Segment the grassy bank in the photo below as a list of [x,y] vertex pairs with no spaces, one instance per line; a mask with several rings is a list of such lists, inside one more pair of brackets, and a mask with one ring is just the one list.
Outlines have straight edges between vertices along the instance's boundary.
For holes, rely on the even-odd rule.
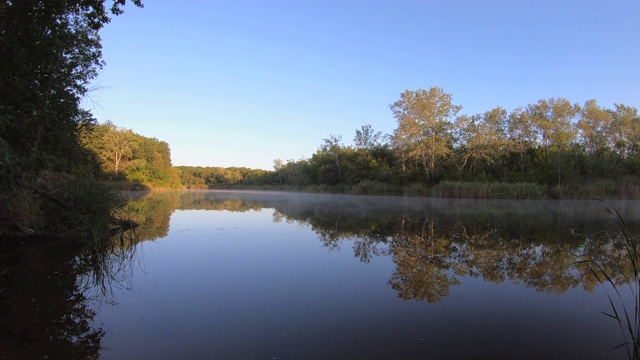
[[84,240],[98,240],[109,236],[121,215],[120,210],[125,203],[118,188],[109,183],[92,179],[80,179],[66,174],[54,173],[45,173],[37,179],[25,183],[0,194],[0,235],[4,240],[26,238],[51,238],[57,236],[77,235]]
[[367,180],[355,185],[307,185],[303,186],[289,185],[274,185],[252,186],[237,185],[228,187],[219,187],[226,189],[276,191],[368,195],[385,195],[423,197],[461,198],[490,199],[640,199],[640,184],[635,178],[625,178],[618,180],[599,180],[591,182],[550,187],[545,185],[530,183],[474,182],[465,182],[443,181],[434,186],[430,186],[420,183],[413,183],[405,186],[401,186]]

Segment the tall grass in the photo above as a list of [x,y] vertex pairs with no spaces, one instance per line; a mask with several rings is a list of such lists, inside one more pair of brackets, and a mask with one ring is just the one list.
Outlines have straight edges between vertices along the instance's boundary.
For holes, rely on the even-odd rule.
[[433,196],[449,198],[465,198],[488,199],[539,199],[546,198],[547,192],[547,188],[543,185],[531,183],[514,183],[492,182],[487,183],[443,181],[431,188],[430,195]]
[[380,182],[371,180],[365,180],[351,187],[349,191],[351,194],[366,195],[402,195],[403,191],[401,187],[387,183]]
[[398,195],[420,197],[464,198],[487,199],[592,199],[640,199],[640,184],[635,178],[628,177],[617,180],[602,179],[585,182],[551,186],[533,183],[479,182],[443,181],[433,186],[418,182],[411,183],[403,187],[398,185],[370,180],[364,180],[354,185],[336,184],[332,185],[322,184],[292,185],[234,185],[227,188],[238,189],[284,191],[291,191],[320,193],[375,195]]
[[[586,265],[606,292],[610,308],[610,312],[602,311],[601,313],[616,321],[622,334],[623,342],[610,350],[625,347],[629,359],[640,360],[640,262],[637,238],[632,237],[623,219],[617,210],[605,206],[606,211],[617,218],[620,229],[620,239],[626,256],[630,266],[631,272],[624,271],[622,263],[613,264],[607,259],[586,259],[578,262]],[[624,295],[628,293],[633,300],[633,304],[629,304]]]
[[595,179],[582,183],[559,186],[555,186],[551,192],[552,197],[559,198],[590,199],[598,198],[599,199],[640,199],[640,184],[637,178],[629,177],[624,177],[620,179]]
[[82,233],[87,235],[86,240],[97,241],[108,237],[113,221],[117,216],[126,202],[118,190],[107,183],[94,180],[78,180],[72,179],[57,186],[54,192],[59,200],[52,210],[58,213],[50,215],[56,218],[61,231]]

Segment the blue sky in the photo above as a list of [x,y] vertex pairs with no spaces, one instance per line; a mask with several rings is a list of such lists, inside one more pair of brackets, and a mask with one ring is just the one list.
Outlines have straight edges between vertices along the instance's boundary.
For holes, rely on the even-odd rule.
[[640,1],[545,0],[529,1],[407,1],[403,0],[191,1],[146,0],[144,10],[128,5],[123,16],[115,17],[101,33],[105,64],[87,105],[101,123],[108,120],[143,135],[170,143],[173,165],[232,166],[272,169],[273,160],[309,158],[330,134],[341,135],[345,145],[350,145],[357,129],[366,124],[383,133],[391,133],[397,124],[388,107],[405,90],[427,89],[436,85],[453,96],[454,103],[464,106],[460,114],[477,114],[501,105],[507,111],[553,97],[563,97],[579,105],[592,98],[610,109],[615,102],[640,108]]

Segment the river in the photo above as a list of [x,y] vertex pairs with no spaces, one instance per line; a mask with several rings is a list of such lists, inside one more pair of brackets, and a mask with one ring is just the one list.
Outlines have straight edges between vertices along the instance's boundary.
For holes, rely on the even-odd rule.
[[600,264],[622,290],[622,303],[614,297],[616,307],[634,306],[623,276],[634,276],[624,251],[619,221],[605,209],[617,209],[633,237],[640,224],[640,201],[472,200],[308,194],[275,192],[194,191],[180,192],[130,193],[126,214],[142,226],[101,248],[53,242],[0,258],[0,309],[2,313],[0,352],[2,358],[201,359],[575,359],[627,357],[625,346],[611,351],[625,340],[618,323],[601,312],[611,312],[612,286],[600,284],[586,264],[576,262],[587,259],[607,259]]

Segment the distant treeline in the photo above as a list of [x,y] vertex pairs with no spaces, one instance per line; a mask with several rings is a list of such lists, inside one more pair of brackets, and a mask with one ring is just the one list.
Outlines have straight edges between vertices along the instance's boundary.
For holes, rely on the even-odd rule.
[[270,180],[273,176],[273,172],[260,169],[252,169],[244,167],[228,167],[230,168],[214,167],[186,166],[178,166],[178,168],[182,185],[188,189],[211,189],[241,184],[248,185],[265,185],[274,182]]
[[549,191],[546,196],[570,196],[585,197],[602,196],[637,197],[640,193],[640,118],[636,108],[617,103],[612,110],[599,106],[595,100],[589,100],[583,105],[573,104],[563,98],[544,99],[509,112],[499,106],[482,114],[457,116],[462,106],[453,104],[451,95],[435,87],[428,90],[406,91],[390,107],[398,125],[392,134],[382,134],[367,124],[356,130],[352,146],[345,146],[340,135],[329,135],[310,158],[297,160],[274,160],[274,171],[251,170],[244,168],[202,168],[180,167],[182,184],[189,188],[211,188],[234,185],[264,186],[328,186],[358,193],[394,193],[420,188],[426,189],[458,182],[484,184],[500,183],[513,184],[531,184],[532,188],[542,186]]

